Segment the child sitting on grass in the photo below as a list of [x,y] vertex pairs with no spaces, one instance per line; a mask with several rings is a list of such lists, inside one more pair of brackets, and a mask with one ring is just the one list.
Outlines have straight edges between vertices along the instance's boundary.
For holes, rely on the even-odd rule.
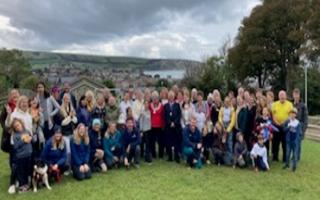
[[258,135],[258,142],[255,144],[254,145],[250,153],[253,163],[254,168],[257,173],[260,169],[262,171],[266,171],[270,170],[267,157],[267,150],[264,144],[264,139],[262,135],[260,135],[262,134]]
[[[284,125],[284,130],[286,134],[286,150],[287,148],[286,155],[286,161],[285,166],[282,168],[285,169],[289,168],[289,163],[291,159],[292,161],[292,171],[295,172],[297,165],[298,152],[300,141],[301,136],[302,134],[302,130],[300,122],[296,119],[297,112],[297,108],[293,108],[293,109],[290,113],[290,115],[289,120],[286,121]],[[292,152],[292,160],[290,157]]]
[[242,168],[246,166],[246,160],[248,152],[246,143],[243,138],[243,134],[240,132],[238,133],[237,134],[237,141],[234,148],[234,153],[233,168],[237,168],[235,167],[238,166]]

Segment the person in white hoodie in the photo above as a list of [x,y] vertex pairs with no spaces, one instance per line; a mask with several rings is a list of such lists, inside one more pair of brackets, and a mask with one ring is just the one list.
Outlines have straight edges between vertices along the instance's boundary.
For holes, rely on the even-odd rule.
[[28,97],[24,96],[20,96],[17,102],[17,105],[14,111],[10,113],[10,109],[7,109],[8,114],[6,120],[6,127],[10,127],[12,123],[13,119],[17,118],[18,119],[22,120],[22,121],[24,124],[26,130],[32,135],[33,131],[33,124],[32,117],[28,111],[29,107],[29,102]]
[[264,140],[262,135],[259,135],[258,137],[258,141],[253,147],[250,153],[251,159],[253,160],[253,164],[256,172],[261,171],[268,171],[270,170],[268,162],[267,151],[267,150],[264,144]]

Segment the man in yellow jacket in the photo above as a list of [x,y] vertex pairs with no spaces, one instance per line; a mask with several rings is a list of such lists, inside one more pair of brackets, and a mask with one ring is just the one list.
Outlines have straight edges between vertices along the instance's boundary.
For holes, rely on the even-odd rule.
[[227,153],[225,162],[227,162],[224,164],[230,165],[232,164],[233,150],[233,129],[235,125],[236,117],[235,109],[233,108],[231,104],[231,100],[229,97],[225,97],[224,102],[224,106],[220,109],[219,114],[219,121],[224,127],[227,133],[227,138],[226,142],[227,148]]
[[281,143],[283,152],[283,162],[285,162],[286,158],[286,142],[285,133],[283,130],[283,124],[288,120],[290,112],[293,108],[293,104],[289,101],[287,99],[286,91],[282,90],[278,94],[279,100],[273,103],[271,109],[273,121],[274,125],[278,128],[279,132],[274,132],[273,136],[272,145],[272,149],[273,161],[277,161],[279,160],[278,156],[280,143]]

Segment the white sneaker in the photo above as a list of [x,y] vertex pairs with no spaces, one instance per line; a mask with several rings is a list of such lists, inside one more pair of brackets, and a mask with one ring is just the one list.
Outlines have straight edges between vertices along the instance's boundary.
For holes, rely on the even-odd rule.
[[8,193],[11,194],[15,194],[16,193],[16,189],[15,185],[11,185],[8,190]]
[[64,172],[64,176],[69,176],[70,175],[70,171],[68,170]]
[[100,165],[102,172],[107,172],[107,167],[105,163],[104,163],[100,164]]

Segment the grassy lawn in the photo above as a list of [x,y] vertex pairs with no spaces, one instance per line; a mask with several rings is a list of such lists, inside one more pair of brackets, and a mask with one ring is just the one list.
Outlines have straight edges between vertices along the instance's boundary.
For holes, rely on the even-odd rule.
[[265,173],[255,173],[249,169],[239,170],[241,169],[234,170],[228,167],[206,166],[200,170],[189,170],[182,164],[168,163],[165,161],[156,161],[150,166],[143,163],[140,169],[132,169],[128,171],[124,169],[114,170],[110,171],[105,174],[95,174],[91,180],[80,182],[75,181],[70,177],[64,177],[63,182],[58,185],[54,185],[52,191],[42,189],[36,193],[31,192],[24,194],[9,196],[7,192],[10,173],[7,160],[7,155],[0,153],[0,200],[18,199],[29,200],[44,199],[88,199],[96,200],[101,199],[168,199],[305,199],[320,199],[320,143],[305,140],[303,146],[303,159],[300,163],[296,172],[282,170],[282,165],[278,163],[271,163],[271,172]]

